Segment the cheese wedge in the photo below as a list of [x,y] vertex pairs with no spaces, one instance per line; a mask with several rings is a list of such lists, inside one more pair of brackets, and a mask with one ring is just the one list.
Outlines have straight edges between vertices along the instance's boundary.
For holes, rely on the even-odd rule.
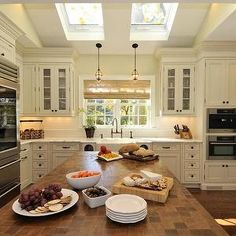
[[163,176],[159,174],[148,171],[142,170],[140,171],[143,177],[151,181],[156,181],[162,179]]

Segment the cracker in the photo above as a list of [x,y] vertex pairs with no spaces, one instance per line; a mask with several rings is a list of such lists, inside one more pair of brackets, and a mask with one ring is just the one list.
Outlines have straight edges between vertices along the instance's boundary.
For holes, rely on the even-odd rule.
[[53,212],[60,211],[63,207],[63,205],[59,203],[57,204],[51,205],[49,206],[49,210]]
[[51,205],[54,205],[60,203],[62,201],[59,199],[54,199],[56,200],[52,200],[46,203],[50,206]]

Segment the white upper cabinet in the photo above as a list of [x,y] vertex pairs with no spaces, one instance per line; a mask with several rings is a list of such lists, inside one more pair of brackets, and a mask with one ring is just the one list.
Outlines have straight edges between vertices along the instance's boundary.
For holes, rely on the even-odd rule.
[[40,113],[53,114],[64,114],[70,112],[69,96],[70,98],[69,91],[70,82],[69,79],[70,78],[69,71],[69,66],[65,65],[59,66],[55,66],[41,65],[39,70],[40,90]]
[[15,46],[6,41],[0,36],[0,55],[1,57],[6,59],[14,63],[15,63]]
[[235,91],[236,83],[236,60],[207,60],[206,63],[206,105],[211,106],[229,106],[236,105],[236,95]]
[[171,66],[163,66],[163,76],[164,74],[163,83],[163,113],[166,114],[194,114],[194,66],[175,65]]

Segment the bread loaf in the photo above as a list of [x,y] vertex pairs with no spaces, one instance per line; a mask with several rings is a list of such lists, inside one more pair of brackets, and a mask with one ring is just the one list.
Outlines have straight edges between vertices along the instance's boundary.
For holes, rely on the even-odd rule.
[[134,143],[130,143],[132,144],[128,144],[123,146],[119,149],[119,153],[121,154],[126,153],[137,151],[139,149],[139,145],[138,145]]

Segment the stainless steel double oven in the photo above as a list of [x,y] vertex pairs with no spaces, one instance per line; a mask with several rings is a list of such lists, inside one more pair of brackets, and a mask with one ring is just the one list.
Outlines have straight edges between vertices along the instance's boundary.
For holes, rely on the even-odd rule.
[[6,60],[0,58],[0,207],[20,192],[20,170],[19,143],[18,120],[18,82],[18,70],[17,66]]

